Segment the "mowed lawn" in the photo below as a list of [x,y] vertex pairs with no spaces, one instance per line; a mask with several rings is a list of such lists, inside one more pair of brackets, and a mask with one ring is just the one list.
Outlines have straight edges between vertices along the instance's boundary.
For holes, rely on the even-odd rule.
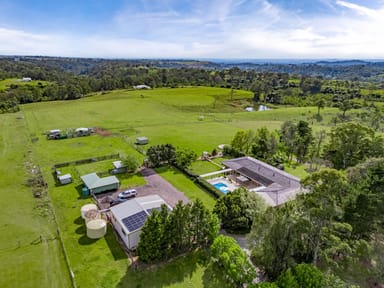
[[[243,111],[247,102],[252,97],[252,93],[236,90],[233,97],[241,103],[235,107],[226,104],[231,94],[230,89],[199,87],[173,89],[159,89],[140,91],[120,90],[71,101],[62,101],[35,103],[21,106],[23,111],[17,114],[1,115],[2,119],[8,119],[1,133],[4,149],[3,155],[8,155],[1,164],[2,174],[6,176],[0,180],[6,188],[1,194],[3,204],[11,199],[10,209],[0,229],[22,235],[29,241],[44,231],[48,230],[47,234],[55,232],[53,223],[44,223],[47,219],[41,219],[34,215],[34,200],[31,196],[31,192],[22,184],[25,182],[24,161],[29,154],[42,169],[63,236],[64,242],[78,287],[161,287],[208,287],[204,281],[209,275],[204,264],[194,265],[194,269],[189,268],[191,260],[187,259],[169,263],[159,270],[149,272],[151,279],[144,279],[146,271],[134,271],[128,268],[128,260],[120,248],[110,228],[107,237],[91,242],[85,235],[85,228],[80,215],[80,207],[91,200],[82,198],[80,194],[81,182],[77,175],[72,184],[56,188],[52,175],[52,164],[111,154],[134,155],[141,161],[145,158],[134,149],[135,138],[139,136],[147,136],[150,143],[142,147],[145,151],[150,145],[170,143],[177,147],[193,149],[199,156],[204,151],[210,152],[220,144],[229,144],[236,132],[241,129],[256,129],[263,126],[277,130],[285,120],[308,120],[316,113],[316,108],[284,108],[268,111],[248,113]],[[68,275],[59,248],[54,245],[55,241],[47,241],[45,252],[36,253],[47,263],[38,265],[37,275],[49,264],[52,275],[60,274],[54,284],[45,285],[51,278],[39,280],[30,276],[23,277],[27,284],[18,286],[27,287],[45,286],[50,287],[59,287],[62,282],[68,288]],[[214,198],[197,186],[180,172],[173,169],[159,169],[158,173],[193,200],[199,198],[211,209],[214,204]],[[77,128],[78,127],[101,127],[110,132],[109,136],[94,135],[87,137],[59,140],[47,140],[44,132],[53,129]],[[129,187],[143,184],[143,178],[138,175],[122,178],[122,186]],[[10,273],[16,269],[28,276],[30,265],[14,265],[14,269],[9,268],[5,278],[12,281],[11,275],[17,281],[17,274]],[[104,162],[99,165],[73,168],[81,173],[108,168]],[[189,272],[186,277],[174,277],[172,281],[167,281],[162,274],[173,275],[182,273],[183,266]],[[323,109],[324,119],[330,119],[336,113],[334,109]],[[17,250],[10,252],[7,259],[17,259]],[[34,231],[31,236],[25,236],[30,234],[21,231],[28,228]],[[322,129],[324,123],[314,123],[316,129]],[[196,166],[196,170],[202,171],[209,167]],[[10,241],[4,232],[0,239]],[[11,230],[8,225],[13,221],[17,223]],[[18,203],[19,194],[24,196],[23,202]],[[17,217],[22,217],[23,221],[19,221]]]

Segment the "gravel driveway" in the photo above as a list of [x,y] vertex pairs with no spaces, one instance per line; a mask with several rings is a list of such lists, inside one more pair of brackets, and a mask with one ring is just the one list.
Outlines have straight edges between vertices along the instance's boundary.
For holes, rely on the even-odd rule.
[[147,183],[147,184],[143,186],[137,187],[138,196],[144,196],[156,194],[163,198],[167,204],[173,207],[181,200],[185,204],[190,202],[188,198],[183,193],[178,190],[167,181],[159,175],[152,169],[148,168],[141,169],[141,173],[144,177]]
[[[190,202],[188,198],[183,193],[178,190],[167,181],[159,175],[152,169],[148,168],[142,168],[141,172],[147,184],[143,186],[134,187],[137,191],[137,197],[152,195],[156,194],[163,198],[166,203],[172,207],[173,207],[181,200],[185,204]],[[115,192],[100,194],[96,195],[98,200],[100,209],[106,209],[110,207],[108,199],[113,199],[117,197],[119,191]]]

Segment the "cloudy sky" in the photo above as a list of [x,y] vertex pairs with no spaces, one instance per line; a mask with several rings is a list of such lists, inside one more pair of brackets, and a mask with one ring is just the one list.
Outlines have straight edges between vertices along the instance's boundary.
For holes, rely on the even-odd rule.
[[258,59],[309,58],[384,59],[384,0],[198,0],[67,0],[63,1],[49,0],[0,0],[0,55],[35,55],[122,58],[254,58]]

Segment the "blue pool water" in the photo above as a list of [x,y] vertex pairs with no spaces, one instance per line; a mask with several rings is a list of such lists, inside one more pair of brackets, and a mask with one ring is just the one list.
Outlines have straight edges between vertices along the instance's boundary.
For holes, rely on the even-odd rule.
[[227,194],[227,192],[229,192],[228,186],[225,184],[220,182],[212,185],[214,186],[218,189],[225,194]]

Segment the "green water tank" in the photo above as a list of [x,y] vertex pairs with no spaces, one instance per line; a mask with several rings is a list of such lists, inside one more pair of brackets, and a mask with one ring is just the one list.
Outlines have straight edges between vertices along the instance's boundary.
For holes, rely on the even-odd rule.
[[82,196],[87,197],[85,196],[89,196],[89,191],[87,187],[83,187],[82,190]]

